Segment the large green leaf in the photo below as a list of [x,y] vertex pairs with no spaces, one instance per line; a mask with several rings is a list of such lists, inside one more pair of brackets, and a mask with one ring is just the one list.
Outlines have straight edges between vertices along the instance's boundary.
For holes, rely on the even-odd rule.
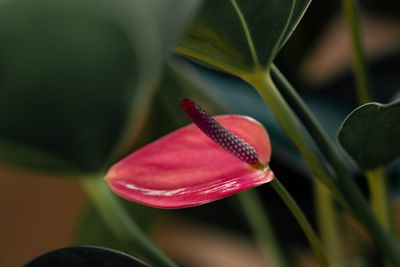
[[355,110],[346,118],[338,132],[338,138],[340,143],[347,152],[359,165],[363,170],[370,170],[387,164],[400,157],[400,100],[386,105],[375,103],[369,103],[361,106]]
[[[280,50],[285,44],[292,34],[296,28],[307,9],[311,2],[311,0],[294,0],[293,12],[291,16],[285,32],[279,46]],[[275,51],[278,52],[280,51]]]
[[[0,5],[0,161],[16,164],[26,167],[60,171],[87,172],[98,172],[126,152],[133,139],[139,132],[148,112],[151,99],[162,69],[162,61],[192,15],[200,0],[190,0],[179,6],[176,1],[165,2],[161,0],[143,1],[117,0],[113,1],[99,0],[63,0],[59,1],[47,0],[13,0],[4,2]],[[161,23],[167,18],[169,24]]]
[[187,56],[212,66],[237,75],[244,72],[248,73],[259,67],[267,69],[279,50],[294,30],[311,0],[223,0],[217,1],[207,0],[203,6],[197,18],[177,47],[177,51]]
[[[163,61],[168,57],[176,41],[182,34],[195,15],[203,0],[188,0],[183,2],[180,0],[171,0],[167,1],[161,0],[149,0],[145,1],[136,1],[136,4],[143,5],[146,9],[145,16],[154,18],[154,22],[157,33],[157,40],[153,40],[154,42],[158,42],[158,49],[160,49],[161,56],[159,59],[158,53],[152,54],[153,58],[158,57],[157,59]],[[147,117],[143,116],[143,111],[133,113],[133,116],[140,117],[135,120],[131,119],[130,127],[128,126],[122,139],[111,160],[111,162],[117,160],[130,149],[138,136],[142,127],[138,127],[132,122],[139,121],[144,125]],[[148,84],[154,85],[155,81],[158,81],[159,76],[154,71],[150,70],[145,73],[145,82],[141,85],[148,89]],[[141,98],[138,98],[135,107],[151,103],[143,102]],[[141,66],[143,70],[147,70],[148,65],[148,61],[143,61]],[[143,31],[143,24],[141,23],[136,26],[136,31]],[[154,108],[148,104],[145,110],[148,115],[150,108]],[[148,43],[142,42],[147,47]],[[156,86],[151,89],[155,89]],[[130,0],[125,0],[129,2]]]

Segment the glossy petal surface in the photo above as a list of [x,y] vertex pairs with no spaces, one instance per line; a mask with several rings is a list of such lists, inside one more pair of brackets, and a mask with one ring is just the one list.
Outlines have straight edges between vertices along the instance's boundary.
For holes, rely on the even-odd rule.
[[[199,205],[220,199],[236,193],[273,180],[273,174],[269,168],[262,170],[257,169],[226,151],[212,141],[192,123],[171,133],[131,154],[114,165],[109,171],[106,177],[109,185],[115,193],[129,200],[150,206],[162,208],[181,208]],[[215,116],[216,120],[229,130],[250,144],[257,152],[261,163],[268,165],[271,149],[268,134],[262,125],[253,119],[247,117],[234,115]]]

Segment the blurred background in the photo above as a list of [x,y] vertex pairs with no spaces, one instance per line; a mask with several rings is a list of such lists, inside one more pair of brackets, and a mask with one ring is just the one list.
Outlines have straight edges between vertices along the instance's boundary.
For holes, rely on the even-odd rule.
[[[79,13],[66,7],[56,7],[61,13],[61,19],[53,18],[50,12],[30,11],[28,7],[22,7],[27,1],[5,7],[8,2],[0,1],[0,121],[0,137],[14,136],[11,143],[30,137],[19,149],[25,153],[24,145],[37,145],[37,136],[53,152],[62,151],[67,157],[53,164],[55,171],[68,165],[68,174],[56,175],[40,171],[23,170],[7,162],[4,155],[14,158],[9,149],[10,143],[0,143],[0,149],[4,152],[0,158],[3,162],[0,167],[0,266],[19,266],[32,258],[50,250],[72,244],[99,244],[135,253],[135,248],[126,248],[116,241],[90,205],[76,178],[77,167],[85,173],[95,170],[102,170],[118,156],[106,158],[112,147],[119,147],[112,136],[123,135],[123,120],[133,120],[135,125],[146,125],[140,133],[133,133],[136,142],[130,146],[133,150],[188,122],[179,113],[180,98],[190,95],[202,100],[211,112],[227,112],[251,115],[266,124],[272,139],[274,150],[271,166],[309,215],[313,216],[312,190],[308,170],[255,92],[251,91],[246,84],[228,75],[208,69],[175,55],[167,55],[174,45],[173,37],[167,51],[160,53],[159,58],[167,58],[168,65],[161,71],[160,62],[148,61],[148,51],[143,50],[139,56],[128,49],[127,42],[137,45],[143,38],[152,43],[151,26],[143,36],[135,37],[121,33],[130,16],[119,10],[116,14],[123,17],[114,24],[102,19],[106,4],[93,11],[91,5],[76,4],[87,14],[82,18]],[[342,121],[357,105],[354,82],[351,70],[351,55],[349,39],[338,1],[329,0],[312,3],[295,33],[280,53],[275,62],[304,98],[333,138]],[[253,241],[245,220],[234,204],[237,199],[233,197],[199,207],[182,210],[162,211],[144,207],[131,203],[125,203],[144,228],[165,251],[185,267],[262,266],[262,258]],[[363,37],[371,72],[374,92],[377,100],[385,103],[399,97],[400,74],[400,6],[396,1],[361,1]],[[272,190],[267,185],[259,188],[263,193],[264,204],[285,249],[300,266],[315,266],[314,261],[302,234],[291,216]],[[148,96],[141,96],[136,107],[141,115],[134,118],[128,115],[127,99],[136,98],[129,93],[129,86],[141,86],[146,83],[152,90]],[[66,110],[74,131],[60,133],[56,130],[48,136],[42,136],[41,127],[58,127],[59,121],[45,114],[54,112],[56,117]],[[368,237],[349,218],[343,231],[351,233],[347,245],[352,246]],[[137,80],[130,78],[144,60],[145,66],[162,78],[159,85],[154,85],[155,76],[138,74],[141,78]],[[54,38],[54,42],[26,35],[34,21],[39,21],[40,33]],[[398,163],[394,163],[390,173],[392,189],[400,190]],[[54,103],[46,103],[43,99],[51,93],[57,85],[69,93],[57,97]],[[116,94],[120,101],[114,106],[108,106],[107,98]],[[45,106],[39,116],[25,117],[31,111]],[[32,160],[29,154],[26,158],[15,157],[26,167]],[[127,89],[117,92],[110,88],[116,84]],[[17,90],[22,87],[31,88],[25,96]],[[147,13],[136,5],[139,14],[146,19]],[[53,8],[47,1],[39,1],[44,7]],[[35,166],[42,166],[44,161],[34,159]],[[26,102],[36,100],[35,106],[27,107]],[[92,49],[84,50],[79,47],[82,43]],[[47,19],[52,19],[57,26],[49,25]],[[33,125],[37,128],[32,132],[25,131]],[[400,219],[400,204],[395,215]],[[94,83],[92,77],[104,77]],[[77,86],[83,79],[85,88]],[[80,147],[79,154],[72,151],[76,147]],[[62,29],[54,33],[53,26]],[[24,127],[13,127],[20,122]],[[101,116],[101,122],[92,120]],[[15,137],[16,130],[23,135]],[[394,194],[394,198],[398,203],[399,196]],[[143,123],[141,116],[148,118]],[[95,150],[97,157],[90,154]]]

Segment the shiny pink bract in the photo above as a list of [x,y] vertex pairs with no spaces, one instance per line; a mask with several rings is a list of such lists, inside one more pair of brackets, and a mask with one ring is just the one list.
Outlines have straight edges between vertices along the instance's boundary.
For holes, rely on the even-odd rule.
[[[161,208],[181,208],[195,206],[214,201],[270,181],[274,178],[272,171],[267,167],[262,170],[242,161],[222,148],[211,140],[192,123],[173,132],[134,152],[112,166],[106,176],[108,184],[115,193],[126,199],[149,206]],[[271,149],[268,135],[264,127],[258,122],[251,118],[237,115],[224,115],[213,117],[223,126],[247,142],[256,150],[260,162],[267,166],[270,159]]]

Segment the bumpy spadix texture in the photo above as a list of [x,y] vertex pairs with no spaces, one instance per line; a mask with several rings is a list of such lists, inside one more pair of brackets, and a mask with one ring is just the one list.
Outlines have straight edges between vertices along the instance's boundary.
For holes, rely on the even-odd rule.
[[196,125],[212,140],[223,148],[237,157],[241,160],[250,164],[254,164],[258,162],[258,156],[255,150],[246,142],[229,131],[220,124],[213,118],[204,110],[197,104],[193,101],[189,99],[184,99],[181,103],[182,107],[188,116],[193,122]]
[[[208,137],[194,123],[173,132],[134,152],[112,166],[106,176],[107,181],[112,190],[119,195],[129,200],[153,207],[166,208],[181,208],[194,206],[217,200],[270,181],[273,179],[273,174],[269,168],[261,169],[241,160],[233,154],[226,151]],[[270,158],[270,145],[267,133],[263,126],[252,118],[235,115],[227,115],[214,117],[217,122],[252,146],[257,153],[259,162],[267,166]]]

